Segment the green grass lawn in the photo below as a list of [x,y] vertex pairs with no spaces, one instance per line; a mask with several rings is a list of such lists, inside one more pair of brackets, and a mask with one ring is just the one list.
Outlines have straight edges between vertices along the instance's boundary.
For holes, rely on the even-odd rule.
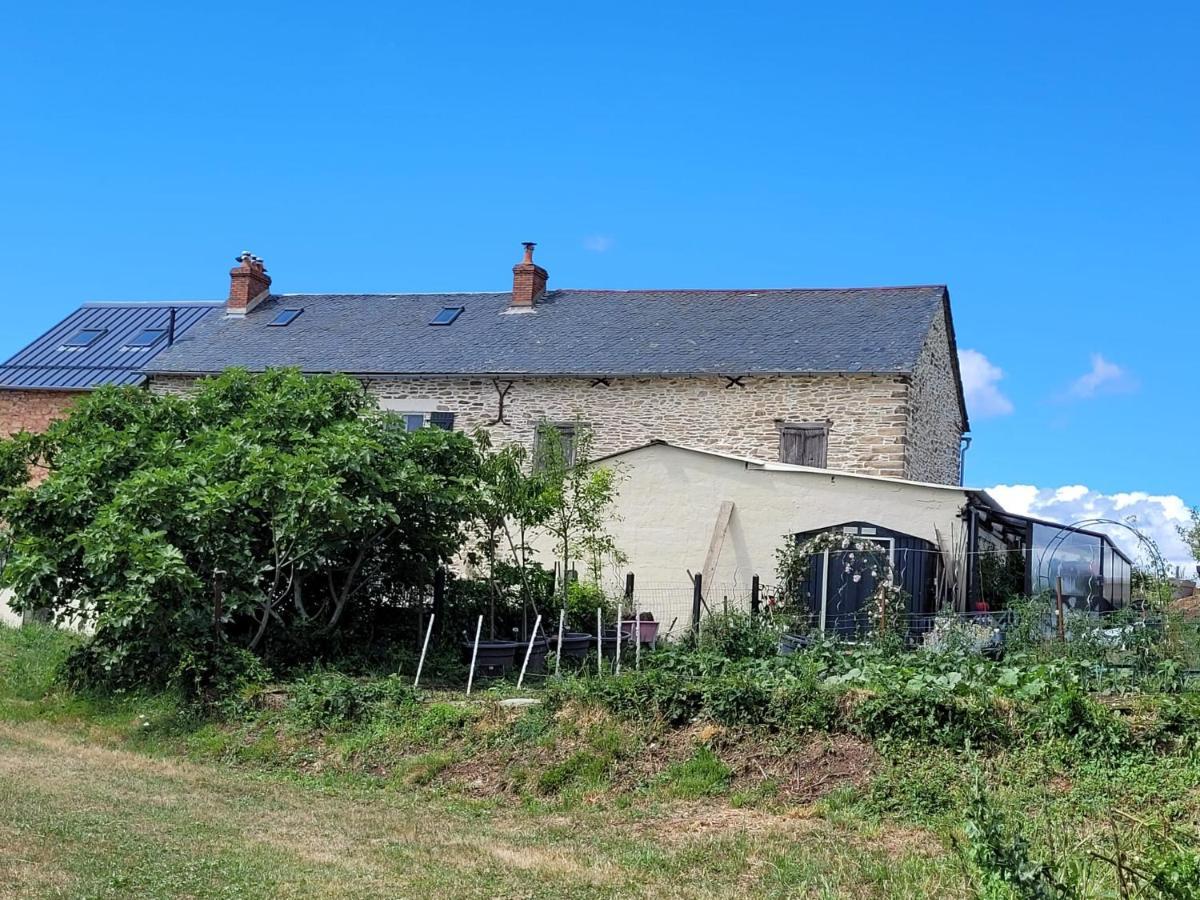
[[[1047,862],[1070,875],[1076,897],[1120,897],[1120,883],[1106,857],[1117,855],[1145,868],[1177,849],[1191,854],[1200,820],[1200,753],[1194,740],[1173,739],[1084,753],[1071,735],[979,750],[907,739],[872,739],[847,731],[775,731],[697,721],[681,725],[623,717],[584,699],[509,710],[495,702],[512,688],[483,689],[476,697],[438,690],[416,697],[401,679],[355,680],[325,672],[205,714],[167,694],[85,697],[57,684],[54,674],[75,638],[43,628],[0,629],[0,897],[1017,897],[1008,888],[982,887],[970,833],[980,822],[993,833],[987,850],[1023,864]],[[1138,896],[1200,898],[1200,876],[1189,894],[1194,855],[1172,864],[1185,888]],[[1149,726],[1134,703],[1127,716]]]
[[724,801],[652,801],[627,806],[609,803],[529,804],[506,798],[481,800],[446,791],[288,777],[130,752],[110,744],[91,728],[59,720],[0,723],[0,881],[2,897],[617,897],[954,896],[963,886],[937,837],[920,829],[876,824],[850,817],[829,818],[734,808]]

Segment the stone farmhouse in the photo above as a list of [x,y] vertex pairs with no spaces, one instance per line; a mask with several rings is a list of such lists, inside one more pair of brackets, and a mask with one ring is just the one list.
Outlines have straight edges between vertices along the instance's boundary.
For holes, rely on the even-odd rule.
[[274,293],[261,260],[244,253],[233,271],[225,313],[205,318],[144,366],[152,391],[186,390],[193,379],[235,367],[296,366],[307,372],[343,372],[359,377],[385,408],[405,417],[412,427],[430,424],[467,430],[488,428],[497,443],[534,442],[539,422],[590,428],[596,454],[612,453],[659,439],[738,455],[918,481],[959,483],[962,439],[968,424],[958,369],[948,291],[944,286],[845,289],[600,291],[550,288],[547,271],[535,263],[530,243],[514,269],[512,291],[490,293],[346,295]]
[[[590,430],[596,463],[627,468],[634,489],[621,492],[621,536],[645,574],[667,580],[694,566],[708,584],[764,570],[780,535],[844,529],[925,562],[952,552],[956,533],[970,561],[955,592],[960,609],[987,599],[974,560],[991,550],[1021,553],[1027,590],[1035,591],[1063,577],[1071,603],[1113,607],[1128,600],[1129,560],[1103,535],[1008,514],[983,493],[959,487],[968,425],[947,288],[938,286],[825,289],[631,290],[551,289],[547,271],[533,261],[534,244],[527,244],[506,292],[375,295],[276,293],[261,258],[240,254],[224,301],[85,304],[0,366],[0,435],[43,428],[85,392],[106,384],[142,386],[157,392],[188,392],[197,380],[236,366],[255,371],[287,365],[308,372],[354,375],[407,428],[488,429],[495,443],[536,443],[542,422],[558,426],[568,445],[580,426]],[[905,566],[915,614],[933,608],[933,565]],[[852,597],[825,561],[825,574],[813,570],[814,596]],[[812,612],[823,623],[840,612],[821,605]]]
[[541,421],[555,424],[568,434],[579,424],[590,428],[597,456],[660,440],[742,456],[886,477],[950,484],[960,483],[962,439],[969,426],[959,376],[948,290],[943,286],[818,289],[600,291],[550,288],[548,272],[533,261],[533,244],[527,244],[523,260],[514,266],[511,292],[359,295],[274,293],[262,260],[244,252],[231,272],[228,299],[206,303],[86,304],[0,367],[0,434],[44,427],[80,394],[103,384],[144,384],[160,392],[186,390],[195,379],[236,367],[296,366],[307,372],[343,372],[359,377],[384,408],[404,417],[407,427],[489,428],[497,442],[534,442]]

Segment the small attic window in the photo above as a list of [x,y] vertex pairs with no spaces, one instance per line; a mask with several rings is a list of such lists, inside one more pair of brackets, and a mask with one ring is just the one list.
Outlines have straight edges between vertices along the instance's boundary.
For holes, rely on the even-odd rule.
[[272,321],[268,325],[274,327],[285,327],[289,325],[298,317],[302,314],[303,310],[302,308],[281,309],[276,315]]
[[151,347],[163,338],[166,333],[166,329],[153,328],[144,330],[127,342],[124,347],[138,349]]
[[66,348],[79,348],[88,347],[106,333],[106,329],[81,329],[61,345]]
[[461,306],[456,306],[452,307],[443,307],[437,315],[431,320],[429,324],[435,326],[446,326],[452,324],[465,309]]

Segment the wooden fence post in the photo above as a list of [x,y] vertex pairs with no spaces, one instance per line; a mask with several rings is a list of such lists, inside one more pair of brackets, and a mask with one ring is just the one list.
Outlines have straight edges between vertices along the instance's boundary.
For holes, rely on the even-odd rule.
[[752,577],[750,609],[752,620],[756,621],[760,613],[760,579],[757,574]]
[[701,616],[703,579],[702,574],[698,573],[694,575],[693,585],[692,626],[692,631],[698,634],[700,627]]

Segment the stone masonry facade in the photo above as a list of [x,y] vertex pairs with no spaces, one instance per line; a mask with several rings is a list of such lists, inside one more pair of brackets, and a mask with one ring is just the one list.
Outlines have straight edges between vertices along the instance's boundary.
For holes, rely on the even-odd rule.
[[[743,377],[744,387],[730,386],[725,378],[704,376],[612,378],[606,386],[589,378],[555,377],[496,379],[485,377],[405,377],[369,379],[367,386],[385,408],[398,412],[453,412],[455,428],[469,433],[480,427],[488,428],[495,443],[517,442],[532,447],[539,422],[588,424],[594,437],[593,456],[602,456],[657,440],[765,460],[779,459],[779,429],[782,424],[826,422],[829,428],[827,468],[890,477],[955,483],[958,466],[957,414],[946,416],[940,405],[946,397],[956,398],[953,370],[943,365],[945,352],[930,351],[928,365],[919,368],[911,382],[906,376],[841,375]],[[150,389],[162,392],[186,392],[192,383],[191,377],[154,375]],[[944,434],[913,436],[913,430],[927,427],[946,430]],[[501,394],[504,390],[503,421],[498,422]]]
[[961,440],[965,425],[959,400],[958,383],[945,318],[938,315],[933,323],[911,377],[909,392],[905,478],[933,483],[959,484],[961,477]]

